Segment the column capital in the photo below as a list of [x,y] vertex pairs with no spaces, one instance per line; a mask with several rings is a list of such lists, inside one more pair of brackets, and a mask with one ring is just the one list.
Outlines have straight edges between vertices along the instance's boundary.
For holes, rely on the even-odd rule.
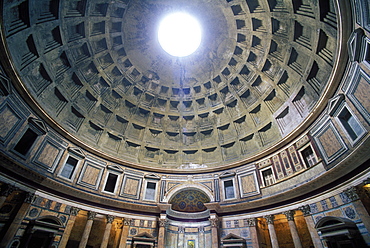
[[198,229],[200,233],[204,233],[204,226],[200,226]]
[[168,221],[167,219],[159,218],[158,221],[160,227],[165,227]]
[[286,216],[286,217],[288,220],[289,221],[294,221],[294,217],[295,211],[293,210],[289,210],[282,213]]
[[30,204],[34,201],[35,197],[35,194],[33,193],[27,192],[24,200],[24,203],[28,203]]
[[96,217],[97,213],[92,211],[88,211],[88,220],[92,220]]
[[268,224],[274,224],[274,220],[275,216],[273,215],[267,215],[263,217],[266,219],[266,220]]
[[351,187],[343,191],[346,196],[352,201],[355,201],[360,199],[359,194],[359,193],[356,187]]
[[7,185],[3,185],[3,187],[2,187],[0,192],[0,196],[4,196],[6,197],[10,195],[11,193],[17,189],[16,187],[12,185],[6,184]]
[[210,217],[209,220],[211,224],[212,229],[214,227],[218,228],[216,227],[218,227],[219,219],[216,217]]
[[301,212],[302,210],[302,212],[305,217],[311,215],[311,209],[309,205],[305,205],[298,208]]
[[71,207],[70,210],[70,215],[75,216],[77,216],[78,212],[82,209],[75,207]]
[[111,215],[107,215],[106,217],[108,225],[109,224],[113,223],[115,216]]
[[246,219],[246,222],[247,226],[252,227],[256,226],[257,222],[257,218],[250,218]]
[[183,226],[179,226],[178,229],[179,234],[180,233],[184,233],[185,231],[185,227]]

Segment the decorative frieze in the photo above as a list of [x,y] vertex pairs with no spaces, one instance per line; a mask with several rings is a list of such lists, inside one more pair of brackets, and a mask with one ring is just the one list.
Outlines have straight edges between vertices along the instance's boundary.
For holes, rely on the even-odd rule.
[[355,201],[360,199],[358,192],[358,191],[355,187],[351,187],[347,189],[344,192],[344,193],[350,200],[351,201]]

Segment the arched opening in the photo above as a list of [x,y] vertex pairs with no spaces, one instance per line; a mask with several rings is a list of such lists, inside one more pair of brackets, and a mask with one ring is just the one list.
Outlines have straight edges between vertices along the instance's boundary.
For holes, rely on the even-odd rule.
[[208,243],[211,239],[210,211],[205,204],[212,202],[212,200],[207,193],[207,192],[196,185],[188,186],[179,188],[178,188],[168,196],[168,202],[170,206],[166,212],[167,223],[166,228],[167,230],[165,239],[166,247],[178,247],[178,244],[184,247],[211,247],[211,243]]
[[52,247],[55,236],[59,233],[60,235],[62,232],[63,224],[59,219],[53,216],[45,216],[35,220],[30,221],[22,240],[21,247],[34,248],[47,248]]
[[186,189],[182,190],[177,193],[171,198],[169,202],[171,205],[171,209],[177,211],[190,213],[207,211],[207,209],[204,204],[210,202],[210,200],[208,196],[202,191],[198,189],[192,188],[188,189]]
[[318,221],[315,227],[319,233],[322,239],[324,239],[327,244],[328,248],[346,248],[367,247],[358,229],[357,225],[353,222],[345,218],[328,216],[324,217]]

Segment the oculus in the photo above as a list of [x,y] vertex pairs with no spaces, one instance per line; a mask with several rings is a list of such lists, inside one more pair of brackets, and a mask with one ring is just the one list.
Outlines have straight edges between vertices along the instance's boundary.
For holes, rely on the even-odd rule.
[[158,40],[162,48],[169,54],[176,57],[184,57],[190,55],[195,52],[200,45],[202,37],[201,27],[199,23],[195,18],[190,15],[186,13],[181,12],[178,12],[167,15],[163,19],[160,23],[158,31]]

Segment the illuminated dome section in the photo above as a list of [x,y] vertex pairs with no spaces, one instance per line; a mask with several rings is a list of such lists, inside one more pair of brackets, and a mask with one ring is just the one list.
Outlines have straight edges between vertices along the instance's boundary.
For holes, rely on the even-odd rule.
[[[110,1],[103,5],[101,0],[83,1],[84,8],[73,6],[51,13],[37,12],[38,18],[31,16],[32,11],[21,11],[28,14],[20,19],[9,4],[3,11],[6,43],[23,88],[42,107],[38,111],[45,114],[44,119],[58,127],[59,131],[82,148],[121,164],[153,170],[177,172],[210,171],[215,169],[228,168],[252,162],[289,142],[309,124],[320,110],[319,106],[331,91],[338,56],[337,29],[335,8],[311,4],[308,11],[305,4],[275,4],[266,0],[253,1],[197,0],[146,0]],[[173,51],[160,42],[162,29],[170,25],[168,45],[177,45],[181,50]],[[194,44],[185,49],[193,32],[197,35]],[[43,15],[54,16],[53,25],[43,19]],[[335,19],[326,24],[326,13]],[[186,20],[178,21],[175,13]],[[25,47],[24,52],[20,53],[19,47]],[[200,23],[201,27],[190,24]],[[313,13],[325,13],[320,16]],[[23,22],[22,26],[13,26]]]
[[173,56],[180,57],[184,57],[190,55],[195,52],[200,45],[202,36],[201,28],[199,22],[195,18],[190,15],[186,13],[178,12],[179,13],[174,13],[167,16],[161,21],[158,32],[158,39],[161,46],[166,52]]

